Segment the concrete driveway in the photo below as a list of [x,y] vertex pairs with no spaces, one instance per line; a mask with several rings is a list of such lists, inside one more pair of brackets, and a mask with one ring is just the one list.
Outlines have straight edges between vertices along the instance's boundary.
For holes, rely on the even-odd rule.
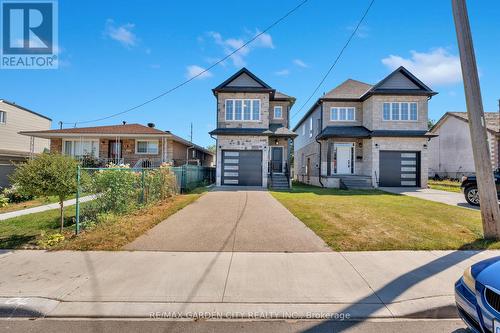
[[378,189],[391,193],[405,195],[432,201],[460,207],[478,210],[479,209],[477,206],[473,206],[467,203],[463,194],[439,190],[431,189],[427,189],[407,187],[381,187]]
[[128,250],[179,251],[238,252],[324,252],[331,251],[325,243],[265,190],[244,188],[217,188],[204,195],[198,200],[165,220],[125,247]]

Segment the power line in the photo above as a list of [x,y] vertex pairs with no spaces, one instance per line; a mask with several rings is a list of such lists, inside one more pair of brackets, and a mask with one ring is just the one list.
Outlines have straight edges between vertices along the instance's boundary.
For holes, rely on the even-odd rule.
[[178,89],[192,81],[228,59],[236,53],[250,44],[256,40],[262,35],[284,20],[310,0],[303,0],[296,6],[290,10],[284,15],[260,32],[236,49],[207,68],[195,75],[164,92],[137,105],[122,111],[103,117],[91,120],[84,121],[70,122],[65,122],[62,124],[75,124],[73,125],[88,123],[96,122],[112,118],[132,111],[142,107]]
[[372,6],[375,0],[371,0],[371,1],[365,11],[355,28],[340,51],[333,63],[323,77],[312,93],[297,111],[292,115],[291,119],[292,119],[299,114],[315,94],[324,82],[330,73],[336,65],[341,57],[343,53],[348,46],[366,17]]

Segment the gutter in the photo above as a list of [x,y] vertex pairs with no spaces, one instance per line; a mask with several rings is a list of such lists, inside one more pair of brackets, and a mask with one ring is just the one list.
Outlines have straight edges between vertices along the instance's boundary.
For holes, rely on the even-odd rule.
[[[319,168],[318,166],[319,175],[318,179],[321,186],[323,188],[325,187],[323,183],[322,182],[321,168],[322,162],[322,145],[320,141],[319,142],[318,137],[321,132],[316,135],[315,140],[319,145]],[[320,125],[321,131],[323,128],[323,103],[321,103],[320,106]]]

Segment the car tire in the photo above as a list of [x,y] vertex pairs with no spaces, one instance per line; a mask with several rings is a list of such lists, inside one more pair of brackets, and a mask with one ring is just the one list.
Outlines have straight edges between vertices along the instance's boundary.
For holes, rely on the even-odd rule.
[[479,195],[477,186],[473,185],[475,186],[470,186],[466,188],[465,187],[464,194],[465,198],[468,203],[474,206],[478,206],[480,205],[479,200]]

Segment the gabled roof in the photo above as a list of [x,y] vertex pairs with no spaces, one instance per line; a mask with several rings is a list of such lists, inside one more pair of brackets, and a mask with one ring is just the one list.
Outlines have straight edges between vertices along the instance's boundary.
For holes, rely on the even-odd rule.
[[394,71],[366,92],[361,98],[363,100],[374,94],[411,94],[432,96],[437,94],[405,68],[401,66]]
[[359,81],[351,79],[348,79],[321,97],[322,100],[331,99],[358,99],[370,89],[372,88],[372,85]]
[[121,125],[98,126],[92,127],[71,128],[51,130],[33,131],[22,131],[20,134],[32,136],[47,137],[52,137],[72,135],[143,135],[168,136],[168,134],[158,129],[138,124],[123,124]]
[[[486,126],[487,130],[497,135],[500,131],[500,112],[484,112],[485,122],[486,120]],[[430,130],[430,132],[433,132],[439,128],[449,116],[458,119],[468,123],[468,116],[467,112],[446,112]]]
[[244,90],[246,91],[250,90],[261,91],[269,91],[274,90],[270,86],[255,75],[246,68],[244,67],[241,69],[219,85],[213,89],[214,94],[219,91],[240,91]]
[[0,99],[0,102],[2,102],[11,106],[15,107],[33,114],[46,119],[50,121],[52,121],[52,119],[39,113],[35,112],[31,110],[21,106],[13,102],[8,101],[4,99]]
[[295,97],[290,96],[278,91],[275,91],[273,100],[285,100],[293,102],[295,102]]
[[182,138],[182,137],[176,135],[169,131],[165,131],[165,133],[169,134],[172,138],[174,142],[175,141],[183,144],[187,146],[190,146],[205,153],[210,155],[215,156],[215,154],[207,149],[201,146],[197,145],[190,141]]
[[340,101],[344,100],[361,102],[373,95],[407,95],[432,96],[437,94],[411,73],[405,68],[401,66],[375,85],[373,86],[356,80],[348,79],[317,100],[295,126],[293,130],[295,131],[323,101],[329,101],[336,100]]

